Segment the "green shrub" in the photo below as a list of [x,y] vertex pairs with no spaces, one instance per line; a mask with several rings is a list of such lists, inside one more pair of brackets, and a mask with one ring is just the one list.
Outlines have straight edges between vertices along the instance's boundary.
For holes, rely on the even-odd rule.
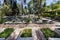
[[28,23],[32,20],[29,18],[27,18],[26,21]]
[[15,30],[12,28],[7,28],[1,33],[0,34],[0,38],[8,38],[6,37],[10,36],[10,34]]
[[21,37],[32,37],[32,30],[30,29],[27,29],[23,30],[23,31],[21,35]]
[[50,17],[50,14],[48,13],[43,13],[42,16],[45,17]]
[[44,29],[41,29],[47,40],[48,40],[49,37],[55,38],[59,38],[60,36],[55,32],[47,28],[42,28]]
[[5,19],[4,18],[0,18],[0,24],[4,23],[5,21]]

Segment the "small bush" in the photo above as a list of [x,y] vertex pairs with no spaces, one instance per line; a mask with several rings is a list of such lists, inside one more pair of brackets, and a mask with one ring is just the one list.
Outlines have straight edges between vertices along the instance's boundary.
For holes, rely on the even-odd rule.
[[23,30],[21,37],[32,37],[32,30],[30,29],[27,29]]
[[44,34],[46,39],[48,40],[49,37],[56,38],[60,38],[60,36],[55,32],[47,28],[42,28],[44,29],[41,29],[43,33]]
[[7,28],[1,33],[0,34],[0,38],[8,38],[6,37],[10,36],[10,34],[15,30],[12,28]]
[[28,23],[32,20],[29,18],[27,18],[26,21]]
[[0,24],[4,23],[5,19],[4,18],[0,18]]

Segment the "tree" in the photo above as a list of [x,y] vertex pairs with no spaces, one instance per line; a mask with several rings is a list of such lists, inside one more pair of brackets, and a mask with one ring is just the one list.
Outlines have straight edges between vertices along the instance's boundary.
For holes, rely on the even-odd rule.
[[4,6],[4,7],[0,9],[0,24],[4,22],[4,17],[6,13],[6,6]]
[[32,8],[34,7],[30,6],[33,4],[33,0],[30,0],[29,4],[28,2],[28,8],[30,15],[32,12]]
[[27,7],[25,6],[24,10],[24,14],[27,14]]
[[11,5],[7,4],[8,5],[4,4],[4,7],[5,15],[8,16],[11,14],[12,10],[12,9]]
[[18,7],[17,6],[16,2],[14,2],[12,9],[12,14],[10,15],[18,15],[19,11]]

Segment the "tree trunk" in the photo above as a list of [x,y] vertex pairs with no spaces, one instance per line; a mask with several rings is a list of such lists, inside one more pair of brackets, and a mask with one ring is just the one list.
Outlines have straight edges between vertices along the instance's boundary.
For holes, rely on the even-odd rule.
[[38,16],[40,19],[40,16],[42,12],[41,13],[42,4],[42,0],[40,0],[40,2],[38,6]]

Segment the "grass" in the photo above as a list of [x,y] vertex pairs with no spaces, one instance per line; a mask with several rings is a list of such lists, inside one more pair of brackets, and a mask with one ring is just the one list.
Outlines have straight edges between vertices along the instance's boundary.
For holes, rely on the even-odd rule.
[[0,38],[6,38],[10,36],[10,34],[15,30],[12,28],[7,28],[1,33],[0,34]]
[[23,31],[21,37],[32,37],[32,29],[26,29],[24,30]]
[[41,29],[41,30],[45,36],[46,39],[48,40],[49,37],[54,38],[60,38],[60,36],[55,32],[47,28],[45,28]]

